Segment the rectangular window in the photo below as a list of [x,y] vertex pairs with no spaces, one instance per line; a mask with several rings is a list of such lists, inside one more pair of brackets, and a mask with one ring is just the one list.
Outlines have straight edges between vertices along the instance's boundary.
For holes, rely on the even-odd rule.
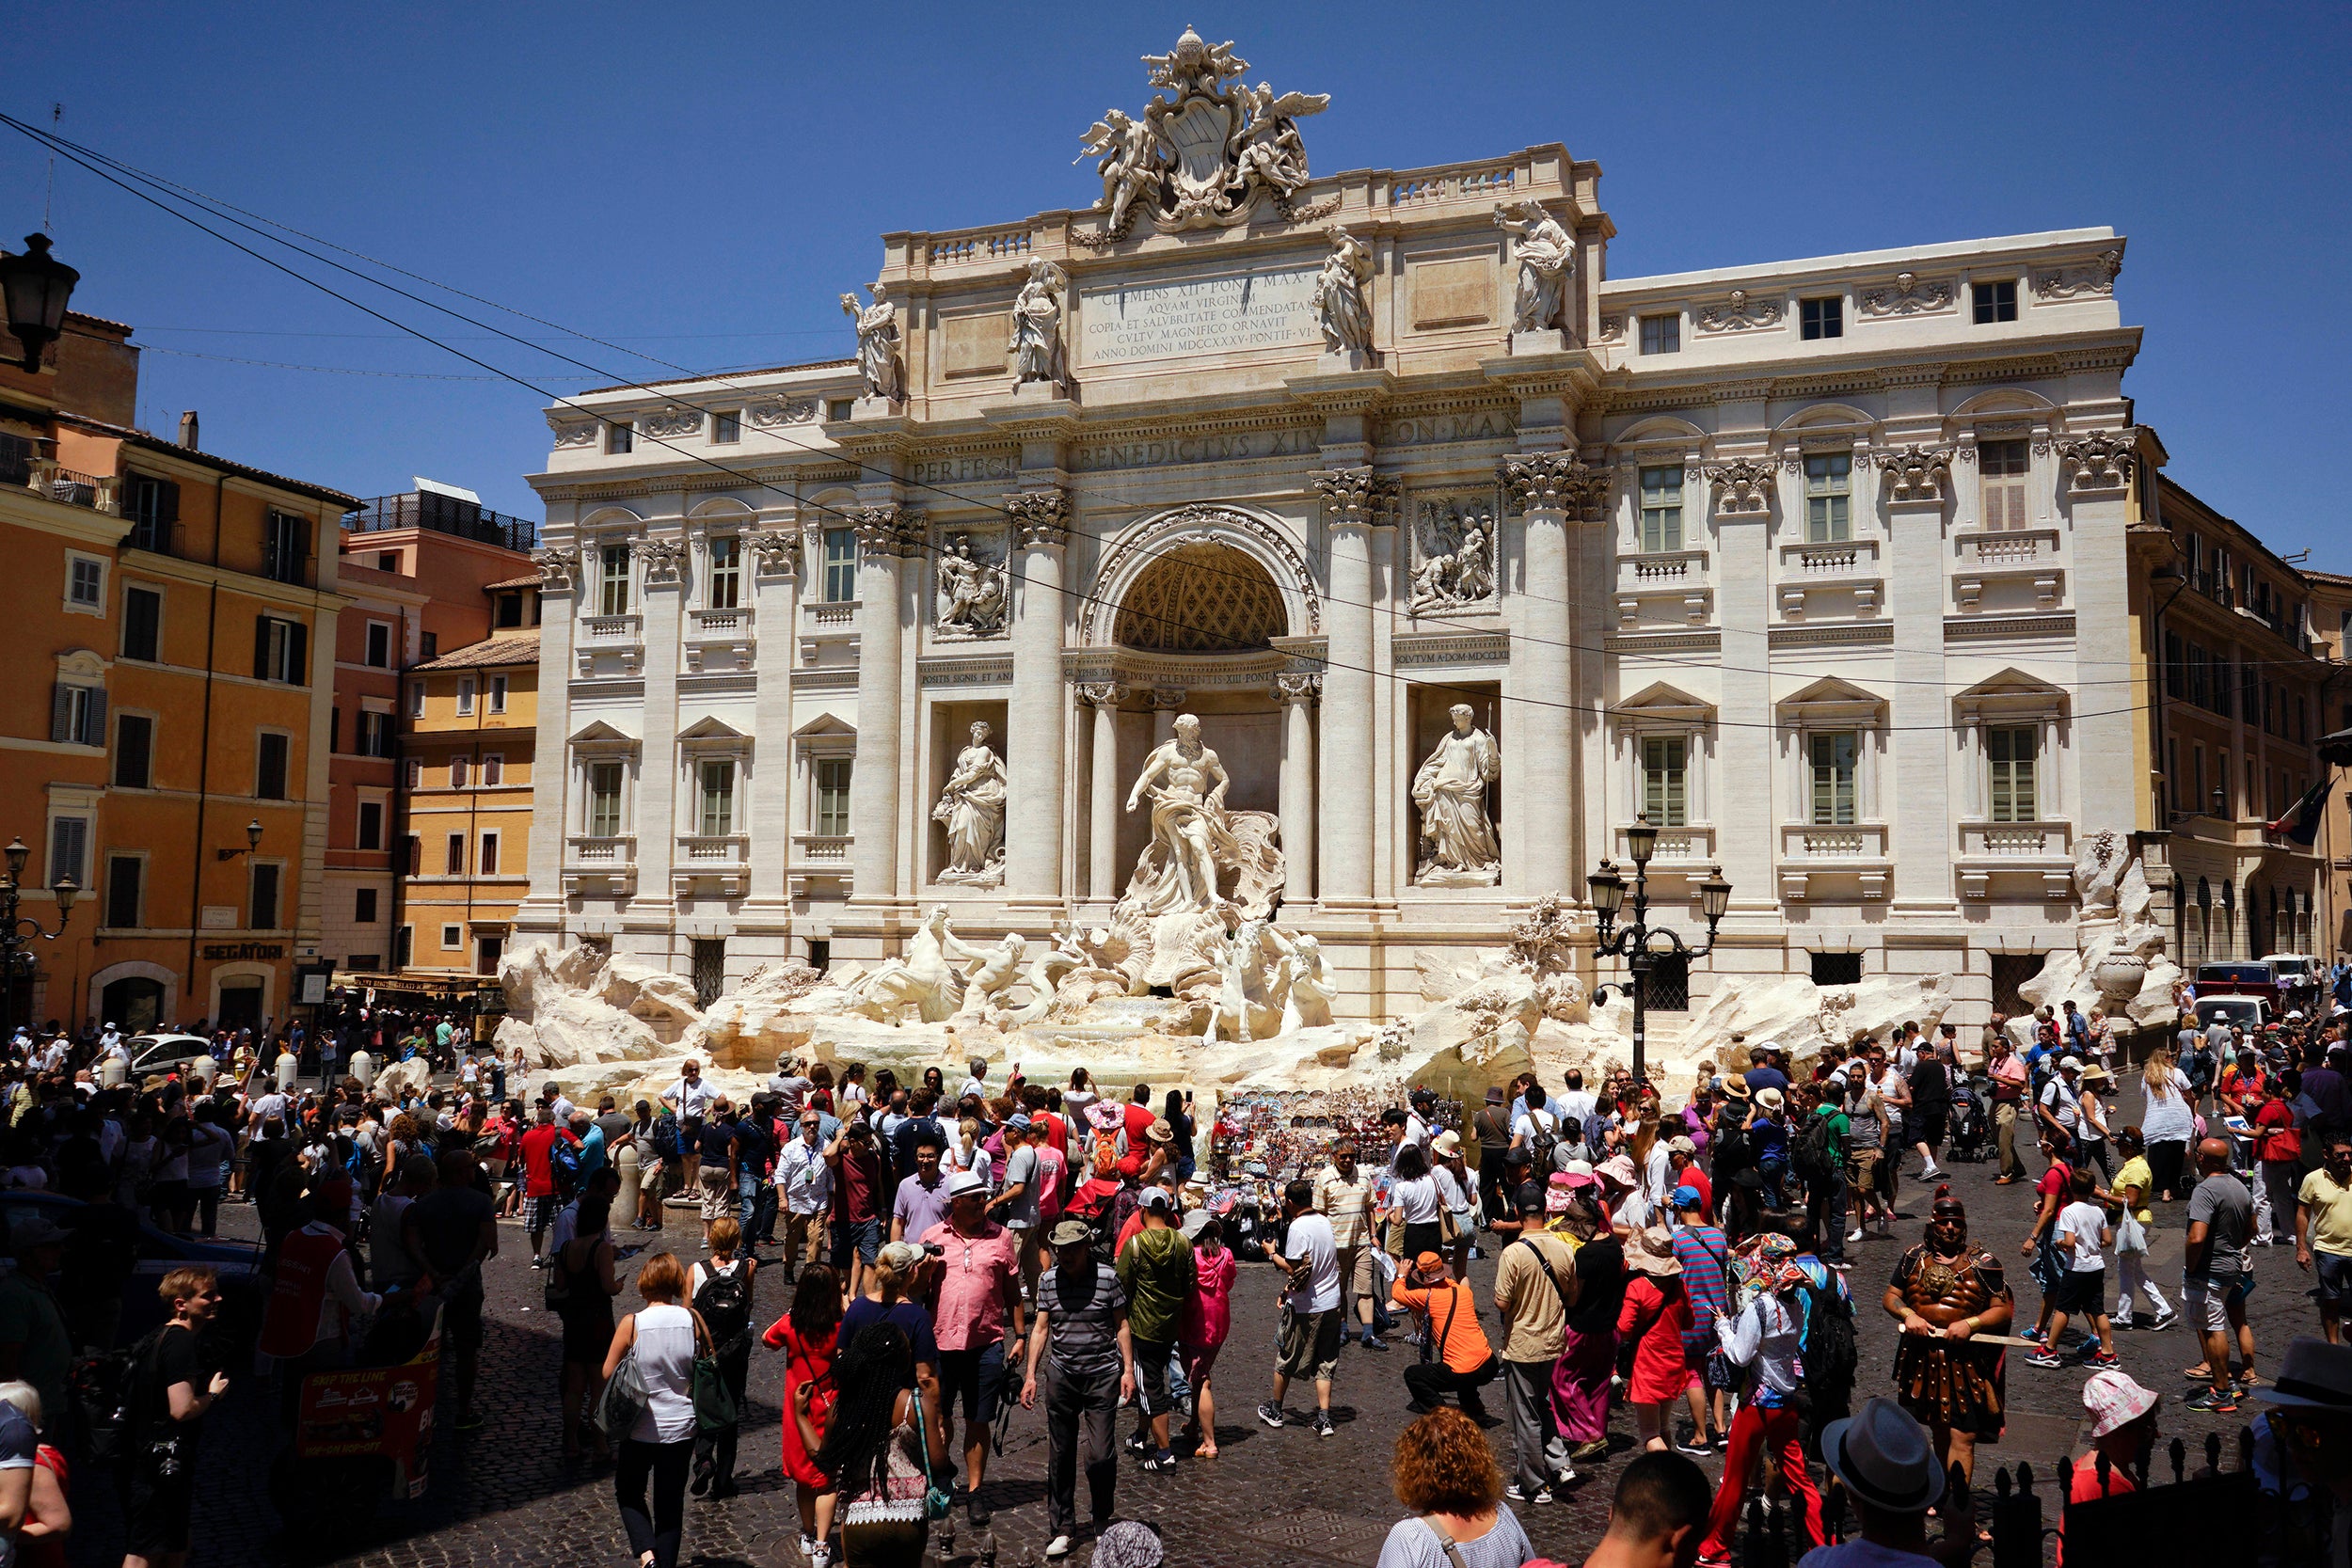
[[430,630],[421,631],[421,659],[430,660],[437,657],[437,632]]
[[477,873],[483,877],[497,876],[499,869],[500,834],[496,832],[485,832],[481,834],[477,863]]
[[2028,444],[2025,439],[1984,441],[1978,446],[1983,527],[1996,530],[2026,528],[2026,484]]
[[87,818],[77,816],[59,816],[53,820],[47,880],[52,885],[62,879],[70,879],[80,889],[87,886],[87,861],[89,822]]
[[713,413],[710,440],[715,444],[734,444],[740,440],[741,415],[739,410],[723,410]]
[[256,620],[255,645],[255,678],[297,685],[307,684],[307,625],[262,614]]
[[713,537],[708,544],[710,565],[707,609],[732,610],[739,607],[740,562],[740,540],[732,536]]
[[329,754],[340,753],[342,750],[341,736],[341,720],[342,708],[338,705],[330,707]]
[[413,756],[405,759],[405,783],[406,789],[413,792],[422,788],[422,760]]
[[1800,300],[1801,339],[1808,341],[1842,337],[1842,296],[1827,296]]
[[279,928],[279,886],[281,867],[275,862],[257,862],[252,865],[250,875],[249,929],[268,931]]
[[1846,453],[1809,455],[1804,459],[1806,499],[1806,543],[1844,542],[1851,538],[1851,455]]
[[273,510],[267,515],[264,544],[264,575],[274,580],[293,584],[305,582],[307,576],[310,519]]
[[1640,318],[1640,351],[1643,356],[1674,354],[1679,351],[1679,313],[1671,314],[1645,315]]
[[605,615],[628,614],[630,598],[629,561],[630,551],[627,546],[605,546],[599,551],[600,575],[599,613]]
[[384,807],[380,801],[360,801],[357,809],[357,847],[363,850],[377,850],[382,848],[384,840]]
[[1816,986],[1845,985],[1859,985],[1863,979],[1862,956],[1859,952],[1838,953],[1815,952],[1810,955],[1811,976]]
[[618,837],[622,830],[623,765],[616,762],[597,762],[588,768],[587,835],[596,838]]
[[844,420],[852,418],[854,410],[854,400],[846,398],[827,399],[827,420]]
[[504,674],[494,674],[488,677],[488,713],[495,715],[503,715],[507,710],[507,700],[510,688],[510,677]]
[[445,853],[445,874],[451,876],[463,875],[465,868],[466,836],[461,832],[451,832],[446,835]]
[[392,628],[389,623],[370,622],[366,627],[365,663],[372,668],[389,668],[390,657]]
[[358,743],[359,754],[389,759],[392,756],[392,719],[389,713],[368,711],[358,715]]
[[453,924],[444,924],[440,928],[441,941],[440,945],[445,950],[456,950],[462,946],[462,933],[460,926]]
[[363,887],[355,890],[354,924],[374,924],[378,919],[378,889]]
[[1687,738],[1682,736],[1650,736],[1643,738],[1642,784],[1643,812],[1653,827],[1682,827],[1688,825],[1686,782]]
[[105,911],[105,926],[113,929],[135,929],[141,927],[141,901],[144,863],[137,855],[121,854],[108,857]]
[[1977,325],[2017,321],[2017,282],[2013,279],[1971,283],[1973,321]]
[[282,733],[260,732],[256,739],[256,797],[264,800],[287,800],[290,749],[290,737]]
[[850,793],[853,758],[828,758],[817,762],[816,833],[822,836],[847,836],[850,832]]
[[422,719],[425,713],[426,689],[424,681],[419,680],[410,682],[408,689],[409,701],[409,716],[413,719]]
[[143,789],[151,787],[154,720],[148,716],[124,713],[117,716],[113,783],[116,787]]
[[521,627],[524,621],[523,594],[519,593],[502,593],[498,595],[495,615],[495,625],[501,628]]
[[375,568],[386,573],[398,574],[401,566],[401,555],[398,551],[377,552],[375,559]]
[[486,753],[481,760],[480,783],[483,787],[497,787],[502,783],[502,753]]
[[1816,825],[1852,825],[1856,819],[1855,782],[1859,735],[1852,731],[1818,732],[1809,736],[1811,790],[1810,821]]
[[702,836],[725,836],[732,834],[735,777],[735,763],[731,760],[706,760],[699,765],[700,825],[698,831]]
[[606,427],[606,451],[608,454],[627,454],[632,452],[634,433],[633,421],[610,421]]
[[53,685],[52,742],[87,746],[104,746],[107,699],[104,688],[59,682]]
[[421,875],[421,835],[412,832],[405,835],[405,876],[415,877]]
[[124,481],[123,514],[134,525],[123,543],[130,547],[158,553],[168,553],[172,548],[179,517],[180,487],[176,483],[134,473]]
[[135,587],[125,590],[123,610],[122,657],[150,662],[158,660],[162,594],[155,590]]
[[95,610],[101,607],[103,596],[103,563],[93,558],[69,557],[68,602],[74,607]]
[[474,677],[460,677],[456,685],[455,711],[460,716],[470,716],[474,713],[476,688]]
[[449,771],[450,788],[462,789],[468,786],[469,776],[469,759],[464,756],[452,757]]
[[855,531],[850,528],[827,529],[824,533],[824,566],[822,589],[823,603],[848,603],[857,599],[856,573],[858,561],[858,545]]
[[1990,819],[1997,823],[2018,823],[2039,821],[2036,781],[2037,731],[2031,727],[1990,728],[1985,735],[1990,771]]
[[1679,551],[1682,546],[1683,467],[1679,464],[1645,467],[1640,468],[1642,549],[1646,552]]
[[403,926],[395,934],[393,959],[395,969],[405,969],[410,964],[413,956],[414,937],[414,927]]

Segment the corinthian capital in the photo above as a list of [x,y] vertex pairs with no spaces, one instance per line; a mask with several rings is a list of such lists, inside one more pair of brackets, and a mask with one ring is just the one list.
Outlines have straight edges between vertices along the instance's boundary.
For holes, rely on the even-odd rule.
[[799,561],[799,536],[797,531],[787,529],[754,532],[746,536],[746,543],[753,554],[757,574],[767,577],[791,577],[797,575]]
[[2095,433],[2076,440],[2059,443],[2057,450],[2063,462],[2073,469],[2071,487],[2075,494],[2123,489],[2128,483],[2136,458],[2135,430],[2127,429],[2112,433]]
[[1274,694],[1276,701],[1284,704],[1312,705],[1319,697],[1324,680],[1320,674],[1309,673],[1286,673],[1274,676]]
[[574,586],[580,563],[580,550],[572,547],[548,547],[532,552],[532,561],[540,569],[543,592],[570,592]]
[[1773,467],[1769,461],[1737,460],[1707,467],[1706,477],[1718,488],[1718,512],[1724,515],[1761,515],[1769,514],[1776,483]]
[[1384,526],[1393,521],[1400,485],[1394,478],[1378,475],[1368,466],[1320,471],[1312,476],[1315,488],[1325,499],[1333,522],[1361,526]]
[[1116,709],[1128,699],[1129,691],[1125,686],[1111,682],[1082,683],[1076,687],[1076,693],[1081,700],[1097,708]]
[[861,550],[868,554],[898,558],[919,554],[924,537],[921,513],[895,502],[859,509],[853,515]]
[[1514,506],[1522,513],[1556,510],[1585,523],[1604,520],[1610,483],[1608,471],[1585,465],[1570,451],[1553,451],[1507,456],[1500,461],[1498,474]]
[[1060,487],[1054,487],[1022,492],[1007,497],[1003,507],[1010,522],[1015,547],[1066,546],[1069,534],[1068,516],[1070,507],[1068,492]]
[[680,582],[685,546],[682,541],[653,538],[642,538],[634,542],[633,549],[644,567],[644,582],[648,587],[675,585]]

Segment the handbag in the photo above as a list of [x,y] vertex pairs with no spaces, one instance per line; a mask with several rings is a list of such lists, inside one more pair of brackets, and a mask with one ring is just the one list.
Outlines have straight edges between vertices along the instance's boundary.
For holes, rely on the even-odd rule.
[[927,1425],[923,1413],[922,1397],[919,1389],[909,1391],[908,1397],[914,1410],[926,1484],[923,1503],[926,1520],[934,1522],[947,1519],[952,1507],[952,1495],[947,1489],[941,1486],[932,1475],[928,1441]]
[[696,1352],[691,1367],[691,1386],[697,1431],[701,1433],[714,1433],[738,1426],[741,1413],[735,1395],[722,1373],[707,1325],[698,1311],[693,1314],[696,1332]]
[[647,1392],[634,1340],[607,1381],[596,1405],[595,1417],[597,1427],[609,1440],[618,1441],[627,1438],[648,1403]]
[[1459,1225],[1453,1211],[1441,1205],[1439,1216],[1439,1234],[1441,1244],[1450,1246],[1457,1241],[1460,1233]]
[[2127,1210],[2117,1228],[2115,1244],[2118,1254],[2146,1254],[2149,1249],[2145,1227]]

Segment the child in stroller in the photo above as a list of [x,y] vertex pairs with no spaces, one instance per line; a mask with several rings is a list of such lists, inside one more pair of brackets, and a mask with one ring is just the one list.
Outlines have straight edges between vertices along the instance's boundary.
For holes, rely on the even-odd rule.
[[1992,1157],[1992,1132],[1989,1100],[1980,1078],[1973,1075],[1963,1082],[1955,1083],[1947,1159],[1966,1163],[1979,1163]]

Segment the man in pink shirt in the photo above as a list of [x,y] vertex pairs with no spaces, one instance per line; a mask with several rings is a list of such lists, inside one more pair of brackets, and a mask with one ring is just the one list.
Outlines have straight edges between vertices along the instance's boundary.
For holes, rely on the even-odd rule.
[[980,1497],[992,1427],[1004,1389],[1008,1320],[1014,1343],[1025,1338],[1018,1240],[1013,1231],[989,1218],[987,1182],[968,1170],[948,1178],[949,1218],[924,1230],[919,1240],[933,1255],[930,1307],[940,1354],[942,1444],[950,1448],[959,1395],[966,1425],[967,1508],[973,1528],[986,1528],[993,1515]]
[[2006,1034],[2003,1016],[1995,1012],[1992,1025],[1986,1031],[1987,1064],[1985,1069],[1992,1092],[1994,1126],[2000,1166],[1998,1184],[2013,1184],[2026,1175],[2026,1165],[2015,1146],[2017,1121],[2029,1086],[2029,1071]]

